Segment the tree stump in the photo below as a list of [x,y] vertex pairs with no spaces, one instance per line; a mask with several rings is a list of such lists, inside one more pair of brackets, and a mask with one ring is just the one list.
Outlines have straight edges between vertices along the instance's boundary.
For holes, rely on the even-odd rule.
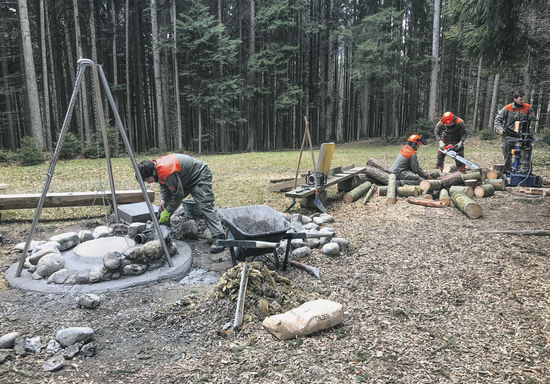
[[383,185],[387,185],[388,184],[388,180],[389,174],[375,167],[367,165],[365,168],[365,172],[368,177],[373,180],[379,184]]
[[343,198],[344,202],[348,204],[353,202],[365,194],[371,189],[372,185],[372,183],[367,181],[345,194]]
[[442,188],[441,184],[441,180],[422,180],[420,183],[420,187],[423,193],[432,192],[430,191],[438,190]]
[[480,217],[482,213],[482,209],[481,206],[465,194],[463,193],[451,193],[451,199],[456,207],[470,218],[475,219]]
[[367,166],[371,166],[379,169],[387,173],[389,173],[390,172],[388,167],[378,160],[374,158],[370,158],[367,162],[366,164]]
[[454,194],[459,194],[461,193],[466,195],[471,198],[472,196],[473,198],[473,190],[471,187],[463,186],[451,186],[451,189],[450,187],[449,192],[452,198],[453,193]]
[[386,200],[386,204],[391,205],[391,204],[395,204],[396,198],[396,175],[394,174],[390,174],[388,180],[387,196]]
[[489,184],[494,186],[496,191],[497,190],[500,191],[504,191],[505,189],[505,180],[503,179],[493,179],[487,178],[489,179],[484,180],[484,184]]
[[450,204],[449,194],[447,190],[445,189],[441,189],[439,195],[439,201],[441,201],[446,205],[444,206],[449,206]]
[[489,184],[482,184],[484,185],[477,186],[474,191],[475,196],[478,197],[488,197],[494,195],[495,189],[493,185]]

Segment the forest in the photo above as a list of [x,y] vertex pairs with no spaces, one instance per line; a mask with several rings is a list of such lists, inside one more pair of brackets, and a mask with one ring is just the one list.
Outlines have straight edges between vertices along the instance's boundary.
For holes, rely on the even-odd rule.
[[[0,5],[0,150],[16,151],[28,136],[45,152],[54,150],[74,89],[78,58],[88,58],[103,68],[133,151],[190,151],[196,153],[227,153],[300,147],[305,115],[309,117],[314,145],[326,141],[345,142],[370,138],[400,137],[415,132],[431,136],[434,124],[447,109],[464,119],[470,132],[493,131],[494,115],[511,100],[512,91],[522,89],[537,115],[537,131],[546,128],[550,103],[550,8],[547,1],[474,0],[141,0],[1,0]],[[73,142],[80,144],[80,151],[100,137],[92,71],[86,71],[69,121]],[[103,92],[102,98],[105,120],[116,138],[114,115]]]

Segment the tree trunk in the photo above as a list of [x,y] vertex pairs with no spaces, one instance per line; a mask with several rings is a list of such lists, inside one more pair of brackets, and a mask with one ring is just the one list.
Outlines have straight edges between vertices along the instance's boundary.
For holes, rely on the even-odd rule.
[[176,0],[172,0],[172,13],[173,35],[173,43],[172,47],[174,64],[174,90],[176,105],[177,138],[177,148],[182,150],[183,146],[183,137],[181,115],[181,110],[179,84],[179,75],[177,55],[177,32],[176,23],[177,17],[176,4]]
[[51,135],[52,137],[50,114],[50,101],[49,92],[48,71],[47,60],[46,37],[46,29],[45,0],[40,0],[40,20],[41,50],[42,67],[43,93],[44,97],[43,102],[43,114],[45,126],[45,143],[48,151],[52,151],[52,142]]
[[162,77],[160,63],[160,51],[158,31],[157,4],[157,0],[150,0],[151,12],[152,41],[154,80],[155,89],[157,132],[157,136],[160,149],[163,151],[167,149],[166,134],[164,118],[163,98],[162,97],[163,93],[162,88]]
[[[90,139],[91,134],[90,127],[89,112],[88,97],[86,80],[86,76],[83,76],[81,84],[81,92],[82,110],[83,116],[84,138],[86,140]],[[75,25],[75,34],[76,42],[75,42],[77,53],[77,61],[81,58],[83,58],[82,44],[81,39],[81,33],[79,19],[79,15],[78,0],[73,0],[74,15]]]
[[489,184],[485,184],[483,185],[477,186],[474,191],[475,196],[478,197],[488,197],[494,195],[495,189],[494,185]]
[[358,199],[369,191],[372,187],[372,183],[367,181],[345,194],[343,198],[344,202],[348,204],[353,202]]
[[[12,91],[8,81],[8,59],[4,56],[0,56],[0,79],[2,79],[2,86],[5,91],[0,93],[0,97],[5,98],[5,104],[7,112],[13,110],[12,96],[11,95]],[[8,138],[9,142],[9,149],[15,151],[17,147],[16,142],[16,136],[17,138],[15,123],[16,119],[9,118],[7,121],[8,129],[10,133]],[[0,52],[6,52],[6,48],[5,35],[0,33]],[[5,141],[3,144],[3,148],[7,148]]]
[[479,100],[481,96],[480,93],[481,74],[482,68],[482,56],[480,56],[478,66],[475,95],[474,108],[473,120],[472,125],[472,129],[475,133],[478,129],[477,126],[478,118]]
[[432,67],[430,80],[429,103],[429,111],[428,118],[430,121],[435,119],[436,115],[436,102],[438,81],[437,83],[438,76],[439,46],[440,24],[440,8],[441,0],[434,0],[434,11],[432,35]]
[[488,80],[487,83],[487,87],[485,97],[483,116],[482,124],[481,125],[483,129],[487,129],[489,125],[490,113],[490,107],[491,97],[493,85],[494,75],[490,75]]
[[391,204],[395,204],[396,198],[396,175],[394,174],[390,174],[388,180],[387,196],[386,200],[386,204],[391,205]]
[[470,218],[475,219],[480,217],[482,213],[482,207],[465,194],[461,193],[455,193],[451,195],[451,199],[456,207]]
[[473,198],[473,190],[471,187],[454,185],[449,188],[449,193],[452,197],[455,194],[464,194],[471,198],[472,196]]
[[133,129],[132,112],[131,104],[130,71],[130,59],[129,36],[130,21],[129,19],[130,13],[129,9],[130,5],[130,0],[126,0],[125,19],[126,24],[125,29],[125,72],[126,94],[126,122],[127,134],[129,138],[130,146],[135,150],[139,149],[138,148]]
[[27,0],[18,0],[18,5],[22,40],[26,87],[26,92],[30,115],[30,121],[32,133],[40,149],[45,149],[45,145],[40,107],[34,61],[27,5]]
[[389,173],[390,172],[388,167],[378,160],[374,158],[370,158],[367,162],[366,164],[367,166],[371,166],[379,169],[387,173]]
[[494,123],[496,107],[498,92],[499,80],[499,76],[498,72],[495,76],[492,95],[490,108],[488,125],[487,128],[490,132],[494,130]]
[[[255,128],[254,121],[256,121],[255,111],[254,105],[255,105],[253,96],[248,101],[248,127],[247,150],[251,151],[255,149]],[[250,27],[249,34],[249,60],[254,55],[255,51],[255,30],[254,26],[255,22],[255,0],[250,0],[250,18],[249,23]],[[253,70],[249,69],[248,72],[248,85],[252,88],[255,84],[255,74]]]
[[[58,85],[57,81],[60,77],[56,77],[56,70],[53,59],[55,55],[51,54],[48,56],[51,73],[51,79],[52,89],[51,87],[52,95],[52,102],[53,118],[52,122],[53,130],[50,132],[57,141],[58,134],[60,130],[60,125],[58,103]],[[46,30],[47,44],[49,52],[51,53],[53,52],[52,48],[50,23],[48,7],[45,7]]]
[[408,203],[418,205],[429,207],[432,207],[443,208],[447,206],[441,201],[418,198],[416,198],[410,197],[406,199]]
[[365,168],[365,172],[368,178],[372,179],[374,181],[383,185],[387,185],[388,184],[388,180],[389,174],[379,169],[372,166],[367,165]]

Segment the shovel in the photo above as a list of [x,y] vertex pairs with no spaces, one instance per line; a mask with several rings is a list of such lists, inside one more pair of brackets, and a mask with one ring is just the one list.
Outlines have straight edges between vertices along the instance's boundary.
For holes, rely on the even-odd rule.
[[307,133],[309,143],[310,151],[312,159],[314,172],[314,180],[315,192],[314,203],[317,208],[322,212],[326,213],[327,211],[320,199],[319,200],[319,195],[317,179],[317,168],[313,152],[312,142],[310,133],[309,128],[309,124],[307,116],[304,116],[305,124],[305,134]]

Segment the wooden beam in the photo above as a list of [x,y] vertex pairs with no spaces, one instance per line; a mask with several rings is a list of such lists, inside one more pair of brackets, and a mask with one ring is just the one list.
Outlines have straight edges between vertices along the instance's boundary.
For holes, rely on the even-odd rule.
[[[111,191],[105,191],[104,197],[99,190],[94,192],[79,192],[51,193],[47,194],[44,203],[43,207],[62,207],[85,206],[90,205],[95,201],[96,205],[102,204],[103,199],[109,203],[111,199]],[[13,209],[21,209],[36,208],[38,204],[41,194],[12,194],[8,195],[0,195],[0,210]],[[141,202],[145,201],[144,197],[141,190],[116,190],[116,200],[118,204],[123,204]],[[155,192],[148,189],[148,194],[151,201],[154,201]]]

